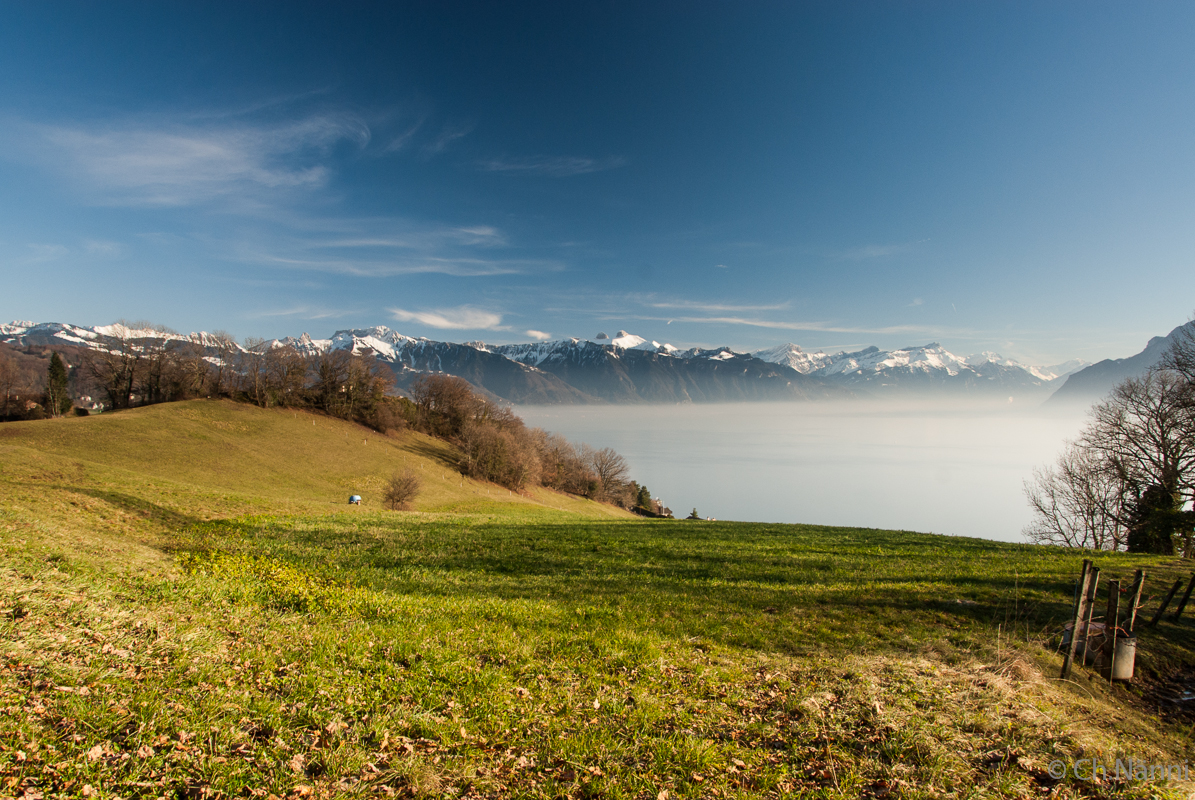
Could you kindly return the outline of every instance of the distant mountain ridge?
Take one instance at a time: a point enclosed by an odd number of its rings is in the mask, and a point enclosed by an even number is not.
[[[419,375],[441,372],[461,377],[497,399],[524,404],[623,403],[674,403],[830,399],[903,394],[1043,397],[1083,361],[1047,367],[1027,366],[989,352],[961,358],[937,343],[892,350],[870,347],[856,352],[809,352],[792,343],[750,353],[738,353],[727,347],[682,349],[627,333],[526,344],[492,345],[477,341],[460,344],[404,335],[385,326],[337,331],[330,339],[314,339],[307,334],[262,342],[256,349],[289,346],[309,355],[337,349],[373,355],[391,367],[400,388],[408,388]],[[134,330],[121,325],[89,327],[55,323],[16,322],[0,326],[0,343],[43,346],[66,345],[91,349],[107,349],[150,339],[195,343],[214,351],[219,342],[206,332],[186,335],[150,328]]]
[[[1120,359],[1105,359],[1073,373],[1049,399],[1051,404],[1094,402],[1107,395],[1115,385],[1127,378],[1142,375],[1152,367],[1157,365],[1178,334],[1185,329],[1195,331],[1195,320],[1178,326],[1165,336],[1157,336],[1150,339],[1143,351],[1133,356]]]
[[[1049,367],[1027,366],[993,353],[986,352],[963,358],[948,351],[938,342],[925,345],[885,351],[873,346],[859,351],[830,354],[821,351],[810,353],[791,343],[753,353],[759,358],[785,364],[804,374],[849,386],[857,391],[882,392],[942,392],[974,394],[1044,394],[1056,385],[1057,380],[1086,363],[1077,360]]]

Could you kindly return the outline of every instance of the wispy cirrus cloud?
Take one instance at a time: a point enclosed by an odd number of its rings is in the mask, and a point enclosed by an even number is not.
[[[364,147],[370,140],[370,130],[364,122],[349,116],[313,116],[282,124],[266,125],[220,121],[215,123],[141,119],[103,125],[65,125],[23,124],[15,127],[23,145],[69,180],[80,183],[97,204],[144,206],[187,206],[230,197],[243,198],[323,187],[329,179],[329,168],[323,163],[330,148],[345,141]]]
[[[470,247],[498,247],[508,243],[503,233],[491,226],[475,226],[461,227],[424,225],[419,227],[403,226],[396,220],[367,220],[357,223],[360,227],[359,232],[333,233],[325,238],[310,238],[304,245],[313,249],[380,250],[405,250],[435,248],[450,245]],[[341,226],[355,224],[351,221],[344,221]]]
[[[483,221],[456,225],[401,217],[363,218],[343,215],[352,185],[333,181],[347,149],[368,149],[374,132],[362,118],[348,113],[297,114],[279,123],[276,106],[271,120],[253,119],[257,111],[133,116],[115,120],[38,123],[19,121],[0,128],[0,152],[30,160],[72,188],[78,203],[131,208],[143,213],[186,208],[202,213],[153,219],[150,225],[172,228],[158,246],[208,250],[216,259],[281,269],[369,277],[427,274],[473,277],[547,273],[564,269],[561,261],[520,254],[500,229]],[[374,151],[380,154],[412,147],[425,156],[438,154],[474,129],[472,124],[447,123],[434,129],[420,117]],[[85,245],[88,255],[114,257],[118,247],[99,241]],[[65,255],[65,251],[45,250],[23,254],[26,259],[44,260]],[[375,122],[384,133],[392,125],[383,116]]]
[[[320,320],[345,316],[347,312],[341,310],[317,308],[305,305],[299,305],[286,308],[260,311],[247,315],[251,318],[296,317],[309,320]]]
[[[391,308],[387,310],[395,320],[402,322],[416,322],[433,328],[451,330],[486,330],[499,331],[510,330],[509,326],[503,326],[501,314],[469,306],[460,306],[455,308],[414,311],[398,308]]]
[[[316,271],[363,277],[384,277],[419,274],[440,274],[458,277],[476,277],[529,274],[555,268],[552,263],[526,260],[476,259],[426,256],[421,257],[382,259],[348,258],[331,258],[325,259],[295,258],[264,251],[242,252],[241,260],[277,267]]]
[[[624,166],[627,162],[625,158],[615,156],[603,158],[560,156],[535,156],[519,158],[495,158],[477,162],[477,167],[483,171],[508,174],[520,174],[553,177],[567,177],[609,170]]]
[[[84,243],[84,248],[87,253],[91,255],[109,258],[115,258],[124,254],[125,250],[124,246],[117,242],[102,240],[86,240]]]
[[[435,137],[421,148],[421,153],[426,159],[440,154],[447,150],[453,142],[470,134],[476,126],[474,122],[454,123],[445,125]]]
[[[744,305],[713,303],[694,301],[677,300],[675,301],[650,301],[643,304],[650,308],[675,309],[716,312],[745,312],[783,310],[791,306],[788,302],[772,304],[748,304]]]
[[[426,117],[422,117],[406,130],[391,138],[389,142],[383,150],[388,153],[398,152],[407,148],[426,121]]]
[[[740,316],[672,316],[624,315],[617,317],[670,323],[675,322],[706,324],[734,325],[781,330],[832,333],[867,334],[910,334],[919,333],[933,336],[962,335],[961,331],[950,331],[937,327],[920,325],[864,326],[847,325],[821,321],[782,320]]]
[[[248,237],[230,245],[228,258],[272,267],[368,277],[380,277],[417,274],[440,274],[461,277],[477,277],[542,273],[559,271],[564,267],[561,262],[548,259],[511,257],[506,235],[496,227],[485,225],[448,226],[390,218],[329,218],[289,215],[278,220],[288,231]]]

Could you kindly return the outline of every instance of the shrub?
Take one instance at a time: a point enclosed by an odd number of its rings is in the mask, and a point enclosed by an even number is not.
[[[383,504],[391,510],[406,510],[418,495],[422,487],[420,478],[408,469],[402,474],[394,473],[385,487],[383,494]]]

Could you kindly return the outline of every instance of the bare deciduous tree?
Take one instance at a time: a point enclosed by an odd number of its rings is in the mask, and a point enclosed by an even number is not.
[[[389,510],[406,510],[420,493],[422,486],[421,479],[413,472],[408,470],[402,473],[394,473],[385,487],[383,493],[383,502]]]
[[[1177,372],[1159,369],[1141,377],[1127,379],[1116,386],[1108,399],[1093,408],[1091,421],[1080,440],[1082,445],[1098,454],[1119,473],[1127,488],[1140,492],[1150,486],[1161,487],[1180,505],[1195,493],[1195,420],[1190,400],[1191,384]]]
[[[484,401],[474,393],[468,382],[458,377],[440,374],[430,374],[419,378],[412,384],[411,395],[430,434],[452,438],[458,436],[467,423],[484,413]]]
[[[140,376],[140,357],[128,328],[118,323],[111,337],[112,341],[108,347],[90,352],[85,360],[85,367],[101,388],[107,397],[109,407],[115,409],[127,408],[131,405],[136,382]]]
[[[218,330],[210,335],[209,340],[215,351],[215,356],[210,373],[210,379],[213,393],[219,396],[233,393],[236,389],[237,377],[236,364],[241,351],[234,337],[225,331]]]
[[[1125,507],[1126,490],[1116,471],[1092,451],[1072,443],[1068,445],[1055,467],[1034,470],[1034,479],[1025,483],[1025,492],[1034,513],[1034,519],[1025,530],[1027,537],[1038,543],[1103,550],[1123,550],[1126,544]]]
[[[261,357],[265,388],[264,397],[264,405],[290,407],[305,405],[305,391],[307,371],[307,363],[303,356],[293,347],[288,345],[280,345],[267,348]]]
[[[602,496],[614,497],[627,482],[629,475],[629,467],[624,457],[619,454],[610,447],[594,450],[588,450],[588,463],[598,481]]]
[[[13,411],[14,401],[21,388],[22,380],[22,374],[15,360],[7,351],[7,347],[0,347],[0,404],[0,418],[7,418]]]

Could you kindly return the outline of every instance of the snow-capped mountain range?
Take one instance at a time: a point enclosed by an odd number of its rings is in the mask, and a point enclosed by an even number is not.
[[[811,375],[871,375],[888,373],[894,370],[908,370],[912,372],[941,373],[954,377],[971,372],[982,374],[996,367],[1022,371],[1039,380],[1048,383],[1064,377],[1085,367],[1088,363],[1077,359],[1050,366],[1036,366],[1026,365],[989,351],[963,357],[956,356],[937,342],[922,346],[884,351],[873,346],[860,351],[828,354],[823,351],[809,352],[792,343],[751,353],[762,360],[784,364],[803,374]]]
[[[716,402],[720,401],[823,399],[901,394],[1017,396],[1042,399],[1085,363],[1077,361],[1048,366],[1030,366],[987,352],[960,358],[937,343],[892,350],[871,347],[854,352],[807,351],[792,343],[749,353],[739,353],[725,347],[683,349],[618,330],[616,334],[529,344],[491,345],[477,341],[460,344],[408,336],[383,326],[338,331],[329,339],[314,339],[307,334],[260,343],[254,350],[290,346],[309,356],[336,349],[374,355],[393,369],[401,388],[423,373],[442,372],[459,376],[499,398],[518,403],[648,402]],[[121,324],[91,327],[54,323],[15,322],[0,325],[0,342],[21,346],[65,346],[89,349],[124,348],[149,339],[192,343],[215,350],[220,343],[207,333],[183,335],[156,329],[131,329]]]

